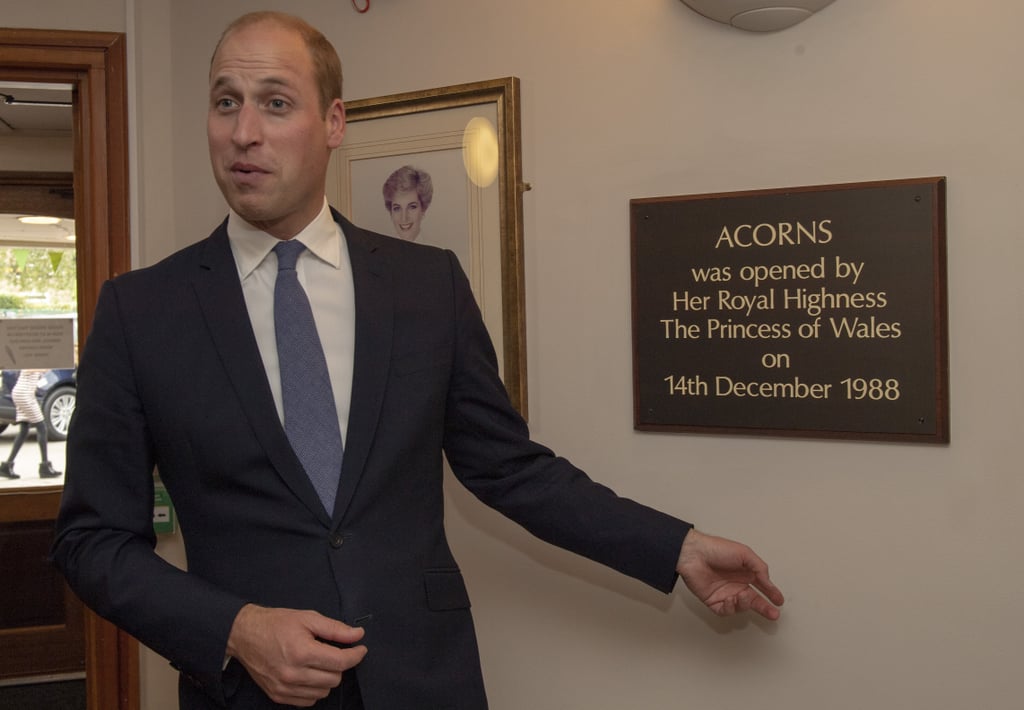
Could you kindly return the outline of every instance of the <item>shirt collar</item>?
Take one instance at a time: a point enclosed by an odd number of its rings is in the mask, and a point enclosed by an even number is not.
[[[248,223],[233,210],[230,209],[227,228],[229,240],[241,280],[245,280],[264,260],[269,253],[280,240]],[[323,206],[318,216],[292,239],[300,240],[313,255],[337,269],[341,267],[341,231],[331,214],[325,197]]]

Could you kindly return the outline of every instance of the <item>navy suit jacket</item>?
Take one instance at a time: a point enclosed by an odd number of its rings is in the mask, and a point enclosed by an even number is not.
[[[182,708],[275,708],[235,660],[223,668],[226,641],[235,615],[245,603],[314,610],[363,628],[369,653],[355,673],[368,709],[459,708],[479,710],[487,706],[466,588],[443,531],[442,451],[458,479],[477,497],[544,539],[619,570],[667,592],[675,585],[675,562],[689,524],[617,496],[532,439],[499,380],[496,357],[464,273],[452,253],[363,231],[335,214],[344,231],[355,283],[356,329],[351,413],[335,509],[329,518],[289,444],[276,412],[223,223],[210,237],[148,268],[125,274],[104,285],[79,369],[77,406],[68,446],[67,479],[52,557],[86,604],[167,658],[182,671],[180,701]],[[188,572],[180,570],[157,557],[152,523],[154,466],[174,501],[186,549]],[[339,708],[337,691],[316,707]]]

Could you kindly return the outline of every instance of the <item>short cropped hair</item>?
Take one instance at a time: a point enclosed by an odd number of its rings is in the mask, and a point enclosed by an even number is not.
[[[228,25],[218,41],[211,59],[211,67],[224,40],[234,31],[265,22],[276,24],[301,36],[310,53],[314,69],[314,78],[318,88],[321,111],[325,118],[328,108],[334,100],[342,98],[343,75],[341,61],[334,47],[320,31],[301,18],[286,13],[271,11],[259,11],[249,13],[241,16]]]

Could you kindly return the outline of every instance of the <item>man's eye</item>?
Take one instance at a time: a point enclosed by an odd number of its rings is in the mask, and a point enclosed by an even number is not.
[[[269,107],[274,110],[281,110],[286,109],[287,105],[285,101],[281,99],[273,99],[268,102]]]
[[[215,103],[216,107],[223,110],[229,109],[233,108],[236,104],[234,100],[230,98],[219,98]]]

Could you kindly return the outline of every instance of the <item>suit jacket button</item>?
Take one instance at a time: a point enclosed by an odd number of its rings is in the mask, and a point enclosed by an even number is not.
[[[341,547],[344,542],[343,536],[339,533],[333,533],[329,539],[329,543],[331,547],[336,549]]]

